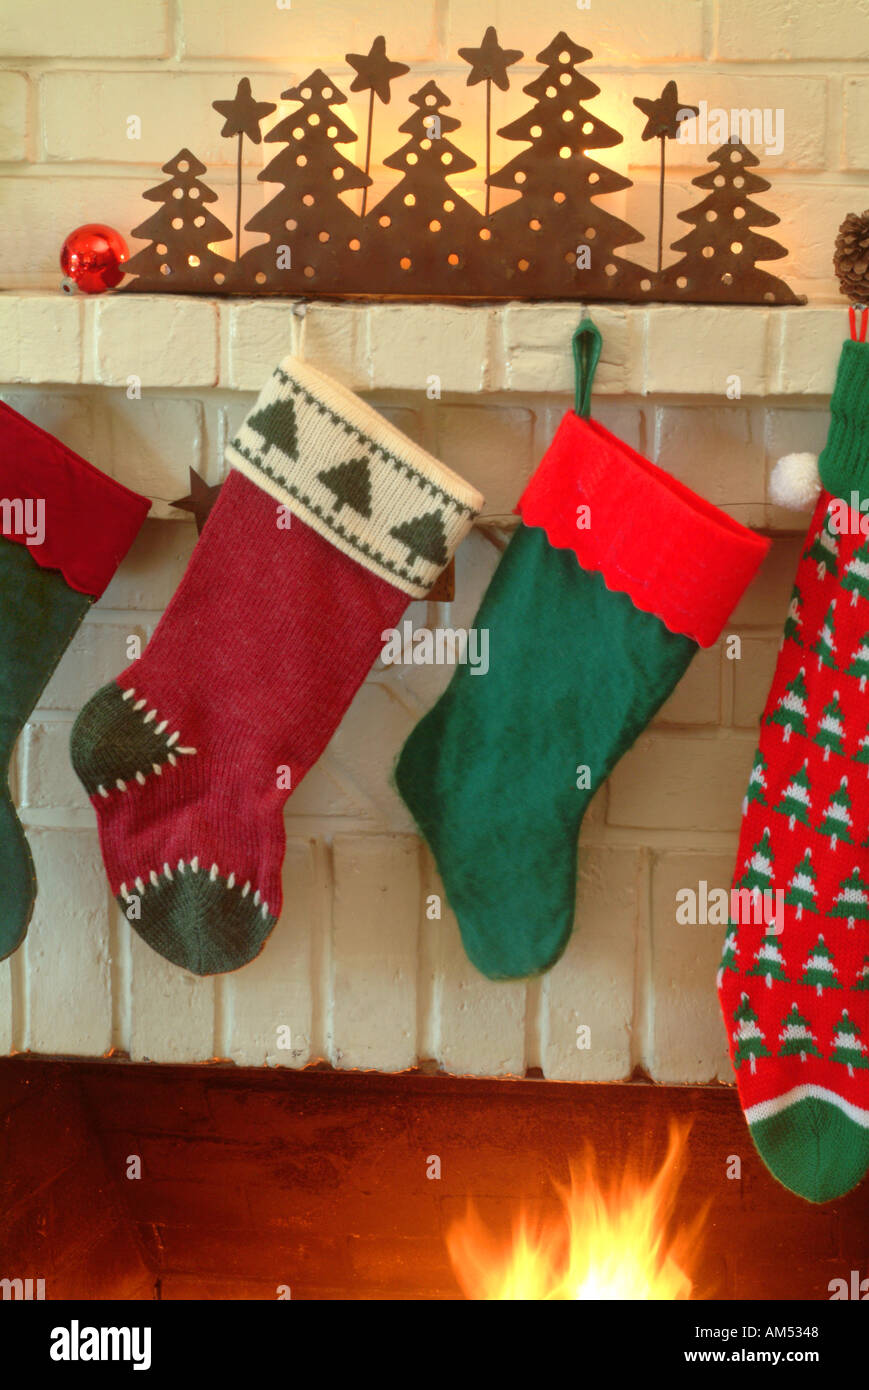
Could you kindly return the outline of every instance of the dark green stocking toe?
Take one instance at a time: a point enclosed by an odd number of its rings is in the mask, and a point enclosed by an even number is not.
[[[145,942],[169,961],[197,975],[210,975],[238,969],[258,955],[277,920],[250,890],[187,864],[175,870],[170,879],[164,872],[155,882],[124,885],[127,894],[118,898],[125,915]]]
[[[74,768],[90,796],[103,795],[116,788],[123,791],[134,780],[141,782],[153,773],[160,773],[165,764],[175,762],[177,754],[189,755],[191,750],[177,747],[178,735],[135,689],[122,690],[115,682],[111,682],[96,693],[82,709],[73,727],[71,738],[71,756]]]

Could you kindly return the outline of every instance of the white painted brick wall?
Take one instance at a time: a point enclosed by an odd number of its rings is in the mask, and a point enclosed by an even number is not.
[[[3,6],[3,52],[6,57],[86,58],[163,57],[168,51],[168,0],[138,0],[126,7],[123,23],[107,23],[106,12],[97,5],[71,6],[55,4],[55,0],[30,0],[24,5]]]
[[[717,37],[715,57],[756,62],[840,59],[852,62],[869,59],[869,5],[866,0],[856,0],[844,7],[836,0],[814,0],[810,3],[796,3],[792,0],[769,0],[760,8],[750,0],[727,0],[717,6]]]
[[[867,158],[869,39],[867,0],[770,0],[763,6],[751,0],[598,0],[586,11],[571,4],[535,7],[518,0],[426,0],[414,6],[386,0],[374,10],[353,0],[265,0],[255,5],[216,0],[126,0],[123,23],[106,23],[104,6],[92,0],[65,7],[52,0],[6,6],[0,62],[0,198],[15,214],[0,221],[1,284],[14,288],[53,287],[58,282],[57,254],[64,232],[84,220],[99,218],[127,232],[145,216],[141,194],[180,145],[189,145],[207,164],[222,220],[232,222],[234,143],[223,139],[211,101],[231,94],[235,80],[247,70],[259,99],[278,101],[281,93],[319,65],[348,93],[353,74],[344,55],[366,50],[377,31],[386,34],[390,54],[415,66],[395,84],[389,109],[378,108],[372,167],[377,197],[397,178],[382,162],[398,143],[396,126],[408,115],[408,98],[424,78],[433,77],[447,91],[461,126],[456,140],[478,163],[461,182],[473,200],[482,201],[483,110],[480,87],[467,87],[468,69],[456,50],[477,45],[487,24],[496,23],[502,41],[525,50],[507,93],[493,93],[496,130],[528,108],[523,88],[539,71],[534,59],[560,26],[594,52],[586,71],[601,89],[593,109],[626,137],[605,161],[633,177],[637,187],[610,200],[647,231],[647,243],[630,251],[644,262],[654,254],[657,188],[656,141],[645,142],[633,97],[655,95],[668,77],[677,78],[682,99],[730,109],[766,108],[784,113],[783,149],[761,156],[774,185],[764,199],[783,219],[775,234],[791,252],[776,268],[799,290],[828,300],[837,292],[830,264],[834,232],[845,212],[869,205]],[[689,181],[705,168],[709,146],[671,146],[665,244],[686,230],[675,214],[698,198]],[[264,199],[256,178],[270,147],[247,143],[247,216]],[[341,113],[364,138],[368,96],[354,92]],[[517,151],[495,135],[496,165]],[[140,139],[127,138],[130,115],[141,118]],[[517,375],[514,390],[540,389]]]
[[[414,1065],[418,1056],[416,1030],[417,1008],[417,939],[421,908],[419,843],[411,836],[337,835],[333,847],[332,988],[331,1038],[335,1065],[341,1068],[367,1068],[397,1071]]]
[[[702,854],[673,852],[654,855],[652,874],[650,953],[647,986],[653,1003],[646,1054],[648,1068],[657,1081],[672,1083],[704,1083],[717,1079],[732,1080],[724,1025],[720,1016],[714,982],[721,955],[721,928],[707,925],[685,926],[676,923],[673,908],[677,891],[705,879],[710,886],[730,886],[734,856],[707,849]]]
[[[11,162],[27,159],[29,84],[25,74],[13,71],[0,72],[0,161]]]
[[[100,861],[96,830],[52,829],[34,828],[28,832],[38,882],[49,884],[49,891],[40,893],[22,952],[22,966],[27,982],[23,1046],[33,1052],[98,1056],[107,1052],[113,1044],[109,892]]]
[[[301,55],[313,65],[342,59],[347,50],[367,52],[375,31],[389,35],[391,48],[408,62],[434,59],[439,51],[435,0],[420,0],[411,8],[402,0],[379,0],[376,14],[365,7],[349,4],[342,0],[293,0],[292,8],[271,3],[260,7],[254,16],[249,7],[230,0],[181,0],[182,26],[182,53],[185,58],[250,58],[283,61],[297,70]]]
[[[75,382],[81,379],[82,335],[80,305],[55,294],[24,296],[0,294],[0,378],[5,382]]]
[[[845,169],[864,170],[869,166],[869,78],[848,78],[844,85],[844,133],[842,165]]]
[[[235,976],[202,982],[168,965],[142,944],[110,899],[99,858],[94,815],[72,772],[66,747],[75,713],[92,692],[126,665],[129,637],[147,637],[179,584],[195,541],[194,526],[163,505],[145,525],[120,571],[66,652],[17,748],[11,782],[38,861],[40,903],[25,949],[0,967],[0,1048],[99,1055],[114,1047],[139,1060],[178,1062],[228,1058],[240,1064],[300,1067],[321,1057],[339,1066],[401,1069],[426,1060],[458,1074],[522,1075],[530,1065],[549,1077],[600,1081],[628,1077],[637,1065],[659,1080],[688,1082],[728,1076],[713,986],[719,932],[675,925],[675,888],[703,879],[727,887],[734,857],[740,804],[805,521],[768,504],[764,484],[777,451],[820,445],[827,422],[820,376],[844,331],[842,311],[709,310],[710,332],[686,343],[666,326],[665,310],[620,310],[602,314],[609,386],[595,410],[602,422],[711,499],[776,534],[772,554],[727,627],[742,638],[741,660],[728,661],[723,642],[702,654],[589,809],[582,831],[576,931],[561,962],[542,982],[493,985],[469,966],[447,903],[440,921],[425,919],[424,900],[442,886],[389,779],[401,742],[449,681],[446,668],[374,668],[319,763],[288,803],[284,914],[260,959]],[[558,306],[546,339],[546,309],[529,305],[484,311],[485,365],[470,391],[447,390],[430,401],[405,366],[420,308],[405,306],[409,324],[396,358],[391,318],[358,306],[317,305],[302,319],[285,304],[200,305],[178,330],[174,351],[204,322],[206,360],[219,363],[219,386],[168,387],[159,369],[144,378],[142,401],[128,400],[123,387],[90,384],[71,358],[62,388],[46,385],[56,323],[77,306],[45,296],[9,297],[10,303],[44,306],[29,318],[31,383],[9,370],[2,397],[125,481],[160,499],[183,493],[191,461],[212,479],[222,476],[222,445],[277,356],[291,348],[364,387],[382,413],[483,487],[490,517],[508,514],[570,401],[563,361],[572,321]],[[496,549],[473,533],[459,551],[455,603],[411,605],[412,622],[469,626],[498,560]],[[105,338],[103,314],[83,304],[84,339],[112,382],[124,378],[124,308],[132,308],[137,332],[176,322],[173,303],[107,301],[115,320]],[[718,328],[729,357],[756,361],[745,396],[729,402],[712,370]],[[451,339],[448,312],[419,339],[423,357]],[[552,370],[524,378],[545,390],[520,390],[507,364],[542,361]],[[655,332],[662,357],[651,392],[647,346]],[[462,310],[451,322],[459,343],[473,318]],[[591,1047],[577,1048],[577,1027],[590,1028]],[[780,394],[768,396],[769,372],[775,372]]]
[[[109,296],[95,303],[95,348],[92,377],[86,372],[86,377],[108,386],[126,386],[132,375],[149,385],[178,387],[215,385],[218,378],[217,347],[217,314],[214,304],[191,296],[146,296],[127,298]]]

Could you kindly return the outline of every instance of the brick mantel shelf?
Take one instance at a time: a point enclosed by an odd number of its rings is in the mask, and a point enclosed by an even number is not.
[[[220,387],[225,390],[256,391],[279,357],[294,351],[358,391],[426,391],[431,376],[442,393],[566,393],[572,390],[571,334],[582,312],[579,304],[514,302],[498,305],[248,300],[223,301],[177,296],[78,298],[47,291],[0,292],[0,384],[82,384],[124,387],[136,376],[142,389]],[[591,312],[603,335],[603,353],[594,388],[600,396],[668,394],[727,397],[731,379],[737,376],[740,397],[823,396],[831,392],[839,346],[849,330],[844,303],[788,308],[693,306],[593,306]]]

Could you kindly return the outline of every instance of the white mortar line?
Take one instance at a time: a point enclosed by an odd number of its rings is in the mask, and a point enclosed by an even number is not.
[[[436,884],[434,867],[425,843],[420,838],[418,845],[420,900],[417,935],[416,1007],[417,1037],[416,1045],[417,1057],[420,1061],[435,1060],[442,1064],[442,1044],[441,1015],[443,992],[443,979],[440,963],[439,939],[444,927],[443,916],[446,904],[441,886]],[[436,890],[441,897],[441,919],[430,921],[426,915],[426,900]]]
[[[631,1071],[639,1065],[653,1075],[654,1023],[654,1001],[652,959],[653,883],[653,854],[645,849],[641,855],[636,884],[637,913],[635,925],[634,985],[630,1049]]]
[[[525,986],[525,1006],[524,1019],[525,1025],[523,1073],[527,1073],[529,1068],[542,1068],[543,1061],[541,1015],[544,1008],[544,998],[539,977],[527,982]]]
[[[130,1051],[132,1014],[132,981],[131,926],[106,884],[106,900],[109,925],[110,960],[110,974],[112,1001],[112,1022],[111,1029],[112,1047],[128,1055]]]
[[[319,835],[314,842],[314,874],[315,918],[311,939],[310,981],[311,987],[311,1019],[310,1062],[320,1059],[335,1064],[334,1045],[333,909],[334,875],[332,848]]]

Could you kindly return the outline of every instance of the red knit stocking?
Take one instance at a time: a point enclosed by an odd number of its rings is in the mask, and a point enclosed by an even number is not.
[[[271,379],[228,452],[234,465],[180,587],[143,657],[89,701],[73,729],[73,760],[98,812],[103,853],[113,892],[143,939],[169,959],[201,975],[238,968],[257,954],[280,914],[280,872],[284,849],[283,804],[322,752],[381,647],[383,629],[394,627],[411,598],[424,595],[470,525],[480,500],[476,492],[387,424],[373,409],[308,367],[286,361]]]
[[[838,500],[833,506],[855,526],[838,534],[829,495],[822,492],[798,570],[777,667],[761,725],[760,742],[747,792],[734,884],[740,896],[731,900],[731,925],[719,976],[719,991],[742,1103],[757,1147],[772,1172],[791,1189],[817,1202],[848,1192],[869,1166],[869,695],[869,543],[859,530],[860,516]]]

